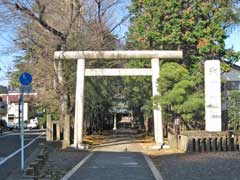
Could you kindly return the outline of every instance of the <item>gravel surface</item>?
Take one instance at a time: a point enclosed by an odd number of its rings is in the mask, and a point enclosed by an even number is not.
[[[86,151],[80,151],[72,149],[68,149],[64,150],[56,149],[50,146],[48,149],[49,149],[48,159],[40,173],[40,180],[59,180],[71,169],[78,163],[86,156],[90,153]]]
[[[157,168],[160,172],[164,180],[240,180],[240,152],[220,152],[216,153],[209,153],[187,154],[178,154],[168,155],[152,156],[152,159]]]

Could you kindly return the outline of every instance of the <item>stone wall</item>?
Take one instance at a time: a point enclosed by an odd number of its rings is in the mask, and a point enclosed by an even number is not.
[[[22,180],[37,180],[38,178],[40,169],[44,166],[44,164],[46,161],[48,157],[48,155],[47,146],[45,146],[47,145],[43,146],[39,153],[34,161],[30,163],[30,164],[24,171],[24,173],[21,179]]]
[[[240,151],[240,132],[227,131],[221,132],[216,132],[196,131],[185,131],[176,136],[171,133],[169,133],[168,138],[170,147],[172,148],[176,148],[184,152],[207,152],[228,151]]]

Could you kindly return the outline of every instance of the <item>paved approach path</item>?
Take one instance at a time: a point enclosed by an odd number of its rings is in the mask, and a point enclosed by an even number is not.
[[[133,142],[133,138],[129,137],[113,138],[108,142],[94,149],[94,153],[68,180],[80,180],[78,179],[85,180],[155,180],[151,170],[148,165],[141,152],[141,146],[138,144]]]

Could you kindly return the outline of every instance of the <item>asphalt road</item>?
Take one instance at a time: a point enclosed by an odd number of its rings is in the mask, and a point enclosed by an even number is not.
[[[21,175],[20,164],[20,152],[16,153],[19,149],[20,149],[20,137],[19,133],[10,132],[12,133],[5,134],[1,134],[0,137],[0,180],[9,180],[14,179],[14,180],[18,179],[19,175]],[[25,148],[25,157],[26,165],[34,153],[36,153],[37,149],[37,148],[41,142],[45,141],[44,135],[40,136],[43,132],[44,131],[39,131],[34,130],[26,132],[25,133],[25,137],[24,144],[25,146],[29,144],[29,146]],[[17,154],[15,156],[14,153],[15,153]]]
[[[134,142],[134,137],[128,135],[124,137],[111,137],[104,143],[94,149],[94,154],[88,159],[86,161],[74,174],[72,174],[68,180],[156,180],[149,166],[141,152],[143,148],[138,144]]]
[[[120,180],[155,180],[155,179],[142,154],[141,153],[131,152],[97,152],[70,178],[68,179],[71,180],[85,179],[98,180],[111,180],[115,179]]]

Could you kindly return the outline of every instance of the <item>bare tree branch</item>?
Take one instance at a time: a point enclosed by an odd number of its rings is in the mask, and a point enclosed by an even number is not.
[[[128,20],[131,15],[129,14],[127,15],[121,19],[121,21],[115,25],[115,26],[111,28],[110,32],[112,32],[118,27]]]
[[[63,33],[59,31],[52,27],[48,24],[41,18],[36,16],[31,10],[25,7],[18,3],[15,3],[16,9],[19,10],[27,15],[39,23],[42,27],[55,35],[59,37],[64,41],[66,40],[66,35]]]

